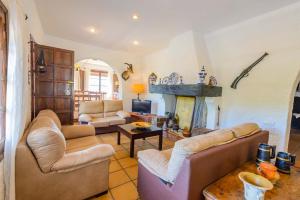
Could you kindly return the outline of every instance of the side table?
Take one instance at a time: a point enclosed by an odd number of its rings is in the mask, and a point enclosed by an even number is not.
[[[203,194],[207,200],[223,200],[227,199],[244,200],[244,189],[243,184],[238,177],[238,174],[243,171],[251,172],[253,173],[257,173],[256,166],[254,162],[249,162],[215,182],[211,184],[206,188],[204,189]],[[267,191],[265,196],[265,200],[281,200],[285,199],[294,200],[300,199],[300,185],[299,187],[300,179],[300,168],[292,167],[290,175],[280,173],[280,180],[275,184],[273,190]]]

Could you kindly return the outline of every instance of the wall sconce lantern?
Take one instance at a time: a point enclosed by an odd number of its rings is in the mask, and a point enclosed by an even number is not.
[[[36,63],[37,67],[37,71],[40,73],[46,73],[47,71],[46,65],[45,61],[44,52],[45,51],[41,50]]]
[[[30,79],[34,77],[34,73],[43,73],[43,74],[47,72],[47,69],[45,61],[44,52],[45,51],[41,50],[38,56],[38,59],[36,61],[36,68],[34,69],[29,70],[28,73],[28,84],[30,84]]]

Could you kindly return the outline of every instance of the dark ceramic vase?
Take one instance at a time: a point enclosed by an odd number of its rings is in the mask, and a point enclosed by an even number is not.
[[[276,146],[274,146],[266,144],[260,144],[257,152],[256,163],[258,165],[262,162],[270,162],[271,159],[275,158]]]
[[[296,156],[294,155],[292,155],[286,152],[278,152],[276,159],[276,161],[275,165],[278,169],[278,171],[283,173],[290,174],[290,167],[294,165],[295,163]]]

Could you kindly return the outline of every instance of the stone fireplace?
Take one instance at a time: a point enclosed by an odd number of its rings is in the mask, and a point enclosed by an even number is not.
[[[218,124],[218,99],[222,94],[222,87],[210,86],[203,84],[191,84],[187,85],[184,84],[180,85],[150,85],[149,88],[150,93],[155,93],[162,94],[165,104],[165,112],[175,113],[176,109],[177,97],[195,97],[194,109],[189,112],[194,112],[191,120],[191,129],[196,128],[201,128],[205,127],[208,128],[213,129],[217,128]]]

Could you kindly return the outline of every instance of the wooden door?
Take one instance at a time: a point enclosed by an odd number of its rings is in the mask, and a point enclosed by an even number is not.
[[[39,110],[48,109],[54,110],[61,120],[62,124],[73,124],[73,107],[74,67],[74,53],[73,51],[50,47],[36,44],[34,52],[35,61],[42,50],[44,51],[44,56],[47,70],[46,73],[39,73],[38,69],[34,69],[35,73],[34,74],[35,76],[34,81],[35,83],[33,88],[34,92],[33,94],[34,98],[34,116],[38,114]]]

